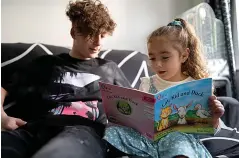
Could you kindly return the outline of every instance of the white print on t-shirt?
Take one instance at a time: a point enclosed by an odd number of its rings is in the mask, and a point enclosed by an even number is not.
[[[51,112],[55,115],[74,115],[81,116],[87,118],[91,120],[96,120],[99,116],[99,110],[97,106],[98,102],[99,101],[89,101],[85,102],[80,101],[76,102],[72,102],[67,106],[60,106],[56,108],[51,110]]]
[[[71,75],[71,73],[70,72],[66,72],[64,76],[62,81],[60,82],[60,80],[54,81],[57,83],[69,84],[72,85],[79,87],[83,87],[91,83],[100,79],[101,77],[97,75],[89,73],[78,73],[75,75]]]

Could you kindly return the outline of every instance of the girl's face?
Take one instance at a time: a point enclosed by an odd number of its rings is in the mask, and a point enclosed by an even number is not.
[[[163,36],[161,37],[153,37],[151,41],[148,45],[149,60],[150,60],[153,71],[161,78],[165,80],[175,82],[183,80],[187,77],[182,73],[181,66],[187,59],[189,54],[189,50],[187,49],[183,51],[183,49],[182,49],[180,45],[179,45],[173,41]],[[182,50],[182,51],[178,51],[181,50]]]

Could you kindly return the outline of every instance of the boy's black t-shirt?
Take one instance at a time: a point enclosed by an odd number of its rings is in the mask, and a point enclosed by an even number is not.
[[[105,124],[107,120],[104,112],[99,89],[99,81],[105,82],[121,86],[130,87],[129,83],[122,72],[114,62],[98,58],[94,58],[89,60],[82,60],[73,58],[68,54],[63,54],[56,56],[43,56],[31,62],[23,72],[19,73],[15,73],[12,77],[10,82],[3,78],[2,79],[2,87],[7,91],[9,95],[13,96],[16,100],[18,112],[20,117],[26,120],[34,120],[40,117],[48,115],[62,115],[66,116],[73,115],[85,118]]]

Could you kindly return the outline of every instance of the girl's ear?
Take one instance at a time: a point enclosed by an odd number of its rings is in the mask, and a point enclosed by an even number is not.
[[[187,50],[182,53],[182,63],[186,62],[186,61],[188,58],[190,53],[190,49],[188,48],[185,49]]]

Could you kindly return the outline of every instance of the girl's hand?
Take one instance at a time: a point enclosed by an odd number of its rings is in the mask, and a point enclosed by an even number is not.
[[[216,128],[218,128],[219,124],[219,120],[222,115],[223,115],[225,110],[223,105],[222,104],[219,100],[217,100],[216,96],[211,96],[209,99],[209,105],[211,109],[212,113],[213,122],[211,123],[213,123],[213,127]]]

